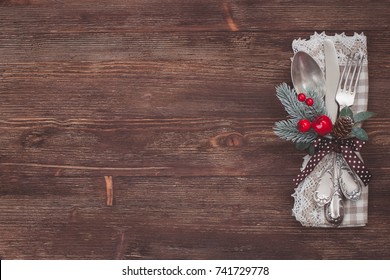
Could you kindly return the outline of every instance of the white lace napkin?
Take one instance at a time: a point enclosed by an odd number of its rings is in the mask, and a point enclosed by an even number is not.
[[[333,41],[335,45],[338,57],[338,61],[341,68],[346,64],[347,55],[351,53],[357,53],[364,54],[364,62],[354,103],[351,108],[354,113],[367,110],[368,94],[368,78],[367,55],[367,48],[366,37],[363,33],[359,34],[356,33],[352,36],[348,36],[343,33],[331,36],[323,33],[315,33],[308,40],[299,38],[292,42],[292,46],[294,54],[299,51],[303,51],[311,55],[317,61],[325,76],[325,58],[323,40],[328,39]],[[303,226],[326,227],[333,227],[327,222],[325,218],[324,208],[317,205],[313,198],[316,190],[316,183],[323,174],[324,166],[328,162],[325,157],[303,181],[297,187],[293,196],[295,200],[293,211],[293,215]],[[354,227],[366,225],[368,219],[367,215],[368,201],[368,187],[364,187],[359,201],[344,200],[344,219],[339,227]],[[308,154],[304,159],[303,169],[309,158]],[[334,156],[330,154],[327,156]]]

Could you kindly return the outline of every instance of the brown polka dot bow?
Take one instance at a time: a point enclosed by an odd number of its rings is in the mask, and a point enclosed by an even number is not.
[[[307,164],[305,168],[294,180],[296,186],[308,175],[312,172],[316,165],[320,162],[323,157],[332,151],[337,153],[341,153],[346,161],[350,167],[358,176],[361,179],[365,186],[367,186],[372,176],[368,169],[365,166],[356,153],[360,151],[365,142],[360,140],[356,138],[342,139],[331,139],[322,137],[318,137],[314,142],[315,153],[310,159]]]

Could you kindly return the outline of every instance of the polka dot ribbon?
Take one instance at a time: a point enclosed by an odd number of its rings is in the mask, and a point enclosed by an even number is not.
[[[349,165],[352,170],[357,174],[364,184],[366,186],[367,186],[372,176],[368,169],[366,168],[364,164],[356,154],[356,152],[360,151],[365,142],[360,140],[356,138],[344,139],[331,139],[320,137],[314,141],[314,147],[316,152],[310,159],[307,164],[305,168],[294,180],[296,186],[308,175],[312,172],[315,167],[321,160],[327,154],[332,151],[342,154],[344,158]]]

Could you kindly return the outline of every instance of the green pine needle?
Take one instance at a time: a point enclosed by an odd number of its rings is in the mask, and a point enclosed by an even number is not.
[[[304,113],[304,108],[302,102],[298,102],[297,96],[295,90],[290,88],[286,83],[283,83],[276,87],[276,95],[280,101],[291,118],[296,118],[301,119],[306,117]]]
[[[298,119],[289,119],[287,120],[283,120],[275,123],[274,129],[274,133],[281,138],[288,141],[304,143],[310,143],[315,140],[317,136],[315,132],[311,130],[305,133],[301,133],[297,128]]]

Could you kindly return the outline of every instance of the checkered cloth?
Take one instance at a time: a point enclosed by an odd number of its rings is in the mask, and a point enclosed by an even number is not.
[[[330,39],[334,42],[338,56],[341,73],[346,62],[346,56],[351,53],[359,53],[364,55],[365,57],[356,95],[354,103],[351,108],[354,113],[367,110],[368,94],[368,76],[366,35],[354,33],[354,36],[347,36],[343,33],[332,36],[329,36],[324,33],[314,33],[309,40],[301,39],[297,39],[293,41],[292,45],[294,53],[298,51],[304,51],[311,55],[316,60],[320,67],[325,72],[325,57],[323,43],[324,39]],[[368,219],[368,187],[363,187],[360,199],[358,201],[344,200],[344,218],[340,227],[354,227],[367,225]],[[326,221],[321,224],[312,224],[302,221],[300,221],[298,215],[295,215],[297,219],[304,225],[308,226],[331,227],[331,225],[324,219],[322,220]],[[296,200],[305,201],[313,199],[313,193],[306,192],[303,194],[307,197],[296,197],[297,194],[293,195]]]

